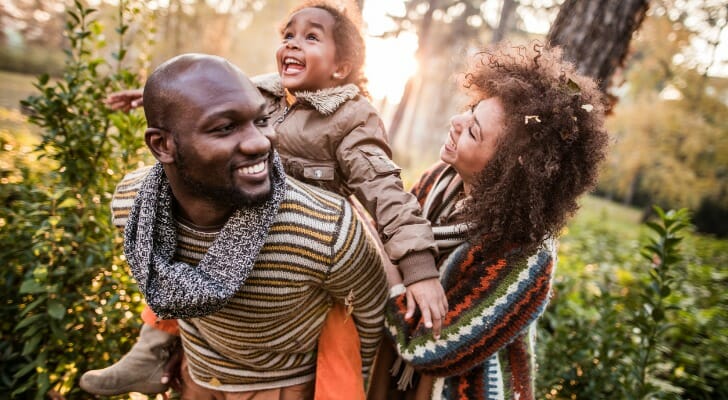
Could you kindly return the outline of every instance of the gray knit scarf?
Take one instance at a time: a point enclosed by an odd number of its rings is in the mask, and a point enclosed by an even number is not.
[[[195,266],[173,260],[177,244],[175,222],[172,212],[172,192],[161,163],[155,164],[143,181],[130,212],[124,233],[124,252],[134,277],[149,306],[162,319],[203,317],[222,309],[242,286],[250,273],[285,194],[285,176],[277,152],[272,161],[271,185],[272,197],[260,205],[237,209],[228,220],[199,264]]]

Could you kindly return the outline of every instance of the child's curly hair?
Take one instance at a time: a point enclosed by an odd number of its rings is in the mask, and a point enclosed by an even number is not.
[[[367,87],[368,81],[364,73],[364,68],[366,48],[361,32],[361,12],[356,2],[349,0],[303,0],[289,12],[289,16],[305,8],[317,8],[327,11],[335,20],[333,35],[336,46],[336,62],[346,61],[351,64],[351,71],[344,83],[353,83],[358,87],[362,95],[369,98]]]
[[[466,74],[464,85],[474,103],[487,98],[498,97],[505,112],[505,132],[498,144],[498,150],[478,177],[464,211],[463,219],[470,224],[474,239],[490,249],[501,250],[511,246],[518,246],[525,252],[534,250],[547,236],[555,237],[578,208],[577,198],[596,184],[599,167],[607,153],[608,135],[603,125],[604,119],[605,97],[592,79],[577,74],[572,64],[562,60],[560,48],[545,48],[540,42],[533,42],[527,47],[504,44],[477,54],[473,65]]]

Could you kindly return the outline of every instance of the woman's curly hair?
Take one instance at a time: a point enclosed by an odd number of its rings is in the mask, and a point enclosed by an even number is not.
[[[547,237],[555,237],[578,208],[577,197],[595,186],[600,164],[607,154],[608,134],[603,126],[604,120],[605,97],[592,79],[577,74],[573,65],[563,60],[559,48],[545,48],[540,42],[532,42],[528,47],[505,44],[478,53],[465,77],[464,84],[474,105],[486,98],[499,98],[505,113],[505,134],[501,136],[496,153],[476,179],[470,198],[466,203],[463,216],[470,226],[473,239],[491,249],[504,249],[511,246],[518,246],[524,251],[534,250]]]
[[[336,62],[349,62],[352,68],[350,73],[345,80],[345,83],[353,83],[358,87],[362,95],[368,98],[370,97],[367,87],[368,81],[364,73],[364,67],[366,52],[366,46],[361,31],[362,24],[361,19],[361,13],[356,2],[349,0],[304,0],[293,8],[289,13],[289,17],[295,13],[306,8],[317,8],[327,11],[335,20],[333,35],[336,46]]]

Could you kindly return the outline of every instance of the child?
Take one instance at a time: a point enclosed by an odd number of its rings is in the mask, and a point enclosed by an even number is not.
[[[390,259],[398,263],[399,270],[409,290],[408,304],[412,315],[416,301],[428,326],[438,336],[440,317],[448,309],[434,262],[435,244],[429,222],[420,216],[419,205],[411,194],[404,192],[398,168],[392,161],[383,124],[376,111],[366,98],[366,79],[363,74],[364,42],[354,17],[358,12],[353,4],[344,9],[324,1],[306,1],[293,10],[282,31],[282,43],[275,55],[279,73],[259,77],[253,80],[269,101],[271,120],[278,137],[277,148],[288,174],[295,178],[347,196],[353,195],[373,218],[385,251]],[[149,362],[150,357],[134,357],[132,353],[144,351],[144,335],[152,331],[145,325],[139,342],[123,360],[108,369],[85,373],[80,385],[87,391],[99,394],[118,394],[143,388],[147,393],[166,390],[165,384],[135,386],[135,377],[157,379],[165,362],[163,356]],[[342,304],[334,307],[322,333],[318,367],[320,371],[334,371],[336,366],[327,367],[324,360],[353,362],[351,369],[356,369],[358,351],[342,350],[329,343],[340,340],[346,345],[346,334],[338,335],[337,330],[346,328]],[[128,110],[141,104],[140,92],[123,92],[111,97],[108,103],[111,108]],[[317,398],[323,398],[322,393],[329,390],[318,385],[347,378],[339,374],[322,379],[317,379]],[[156,319],[148,308],[143,315],[146,324],[154,326]],[[363,398],[362,393],[343,396],[349,398]],[[125,372],[133,364],[135,376]],[[126,374],[127,378],[119,378],[118,374]]]

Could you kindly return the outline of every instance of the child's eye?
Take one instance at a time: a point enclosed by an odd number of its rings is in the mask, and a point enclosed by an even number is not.
[[[283,40],[289,40],[294,36],[292,35],[294,34],[290,33],[287,32],[283,34]]]
[[[476,139],[476,137],[474,133],[473,134],[472,126],[468,128],[468,132],[470,136],[474,139]]]
[[[307,36],[307,40],[316,40],[317,42],[318,38],[315,34],[308,34]]]
[[[267,127],[269,124],[270,117],[268,116],[267,116],[256,119],[254,122],[255,125],[259,127]]]

